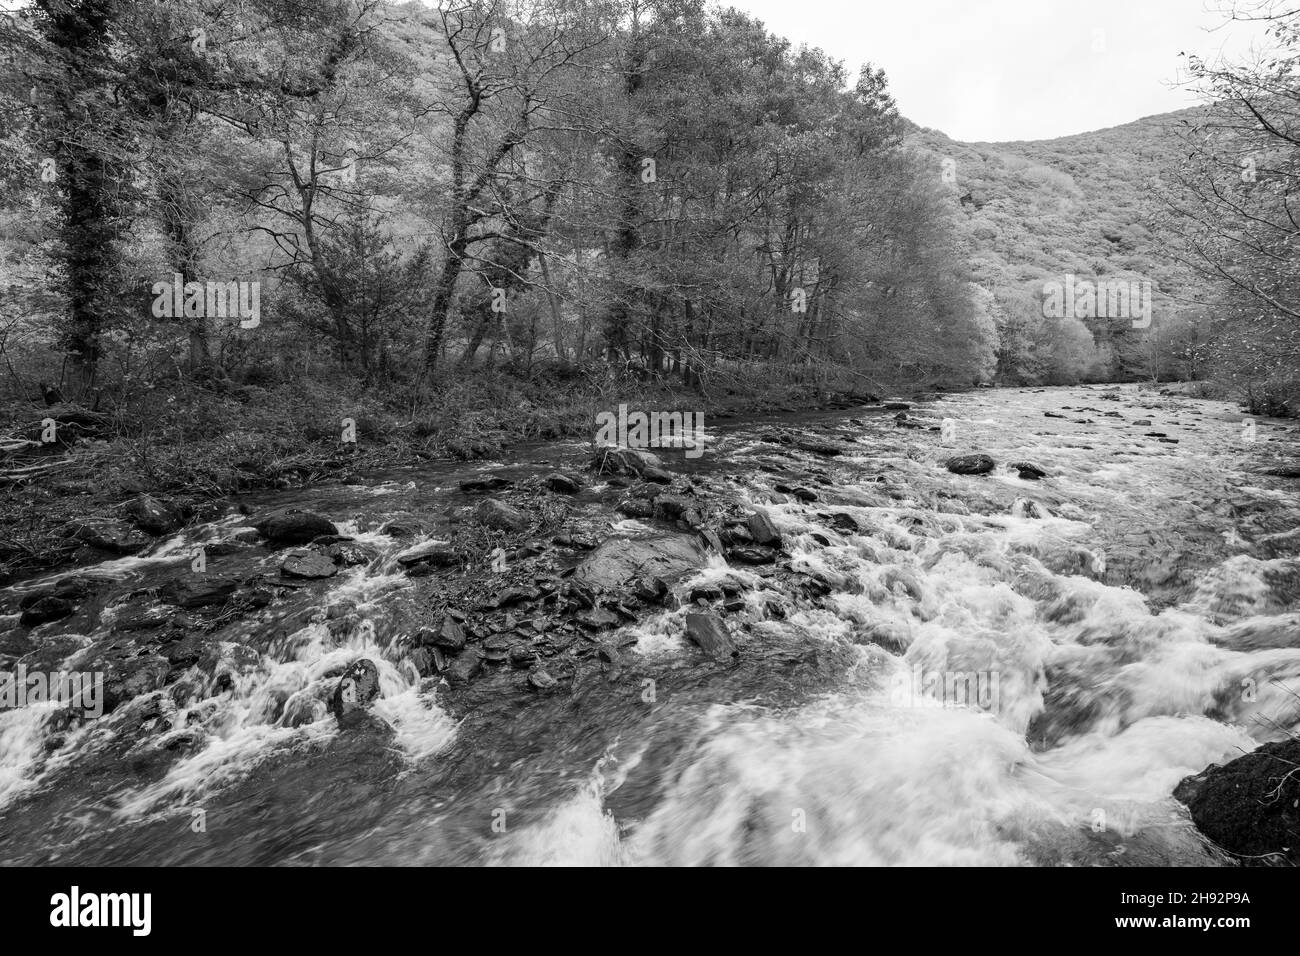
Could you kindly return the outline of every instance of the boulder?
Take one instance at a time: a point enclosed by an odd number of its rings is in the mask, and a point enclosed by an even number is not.
[[[629,498],[619,503],[614,510],[630,518],[653,518],[655,509],[652,501],[640,498]]]
[[[730,550],[726,556],[728,561],[751,565],[773,564],[777,557],[773,552],[758,548],[738,547]]]
[[[309,579],[321,579],[331,577],[338,573],[338,568],[330,557],[315,551],[303,550],[289,553],[281,567],[282,574],[290,578]]]
[[[25,606],[20,617],[20,624],[24,627],[35,627],[42,624],[63,619],[68,617],[75,613],[76,607],[74,603],[68,599],[51,595],[47,595],[39,598]]]
[[[161,536],[175,531],[182,523],[179,515],[169,506],[149,495],[140,495],[127,503],[124,508],[125,513],[135,526],[152,535]]]
[[[481,493],[513,487],[513,481],[499,476],[485,476],[459,481],[459,489],[465,493]]]
[[[349,567],[367,564],[377,556],[365,546],[352,541],[340,541],[330,544],[326,549],[325,554],[336,564],[343,567]]]
[[[271,514],[255,523],[254,527],[271,542],[287,544],[305,544],[323,535],[338,535],[338,530],[332,522],[320,515],[310,512],[291,509]]]
[[[620,589],[634,578],[655,579],[671,584],[687,573],[703,566],[705,562],[705,553],[692,535],[668,535],[655,537],[607,539],[594,551],[587,555],[575,573],[574,580],[597,588]]]
[[[150,544],[150,538],[126,522],[118,519],[87,519],[72,523],[67,532],[67,536],[98,549],[121,555],[134,554],[142,550]]]
[[[217,578],[197,578],[193,580],[180,580],[170,582],[158,590],[158,597],[168,604],[187,609],[224,604],[237,590],[238,584],[237,580]]]
[[[101,659],[84,669],[92,672],[100,670],[103,674],[102,705],[104,715],[142,694],[147,694],[162,688],[171,669],[171,663],[159,655],[148,655],[143,657],[117,657]]]
[[[435,567],[451,567],[460,563],[459,559],[448,542],[434,541],[427,541],[396,555],[396,560],[403,568],[411,568],[422,565],[429,565]]]
[[[437,630],[430,628],[422,628],[416,635],[415,641],[418,645],[437,647],[449,652],[458,652],[466,646],[466,636],[463,626],[448,616],[442,622]]]
[[[951,457],[946,463],[947,470],[955,474],[966,475],[983,475],[992,471],[996,465],[995,461],[985,453]]]
[[[411,521],[400,519],[395,519],[387,522],[379,529],[380,533],[395,538],[402,538],[413,537],[421,533],[418,525]]]
[[[546,487],[553,492],[572,495],[578,493],[582,487],[582,482],[580,478],[566,473],[555,472],[545,477]]]
[[[686,496],[674,494],[662,494],[655,497],[653,510],[655,517],[671,520],[675,520],[682,517],[693,505],[693,501]]]
[[[865,526],[854,516],[845,512],[837,512],[830,515],[831,526],[838,531],[851,534],[867,532],[869,528]]]
[[[452,683],[459,684],[467,683],[479,673],[482,667],[483,655],[482,651],[475,647],[470,647],[461,651],[452,660],[444,673],[447,680]]]
[[[497,499],[489,498],[479,503],[474,512],[477,521],[490,528],[510,533],[521,533],[527,530],[530,524],[529,518],[520,510]]]
[[[1011,467],[1017,470],[1019,477],[1024,480],[1040,480],[1046,477],[1048,473],[1043,469],[1031,463],[1022,461],[1013,463]]]
[[[751,537],[756,543],[764,545],[779,545],[781,541],[781,534],[766,512],[760,509],[750,514],[746,520],[746,527]]]
[[[492,635],[484,640],[481,648],[484,660],[493,663],[502,663],[508,660],[511,647],[517,642],[517,638],[505,633]]]
[[[637,449],[621,447],[599,448],[588,465],[590,469],[601,475],[632,475],[647,477],[645,473],[648,469],[654,473],[662,471],[662,462],[657,456],[649,452]],[[655,477],[646,480],[657,480]]]
[[[838,444],[820,439],[804,437],[806,438],[795,438],[792,443],[798,449],[814,454],[827,457],[839,456],[844,451]]]
[[[361,658],[348,665],[335,688],[331,701],[331,710],[342,727],[356,726],[359,722],[359,717],[379,695],[379,674],[376,665],[368,659]]]
[[[545,692],[553,689],[558,685],[558,681],[544,669],[540,668],[531,672],[528,679],[529,685],[536,690]]]
[[[1201,832],[1225,850],[1256,862],[1287,862],[1293,866],[1300,863],[1300,744],[1298,738],[1268,744],[1223,765],[1212,765],[1201,773],[1183,779],[1174,790],[1173,796],[1188,807],[1192,818]]]
[[[716,660],[726,660],[738,657],[739,653],[724,623],[715,613],[688,613],[686,617],[686,635],[709,656]]]
[[[581,614],[578,618],[579,623],[592,630],[601,630],[617,626],[620,622],[620,618],[616,613],[604,608],[595,608]]]
[[[1033,500],[1021,497],[1017,497],[1012,503],[1011,514],[1016,517],[1031,519],[1042,519],[1048,517],[1048,513],[1044,507]]]

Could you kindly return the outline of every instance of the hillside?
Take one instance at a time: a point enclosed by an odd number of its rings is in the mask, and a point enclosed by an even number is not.
[[[1178,165],[1181,149],[1178,130],[1198,113],[1191,109],[1144,118],[1121,126],[1049,140],[962,144],[934,130],[911,126],[906,143],[928,156],[959,208],[972,280],[980,286],[1003,336],[1000,378],[1008,381],[1070,379],[1068,374],[1053,376],[1053,363],[1044,355],[1017,355],[1017,338],[1036,338],[1040,354],[1060,346],[1061,329],[1025,327],[1042,321],[1041,297],[1044,283],[1073,275],[1081,279],[1150,280],[1155,332],[1134,330],[1128,321],[1084,320],[1097,354],[1070,359],[1090,365],[1081,378],[1123,378],[1169,371],[1151,368],[1153,336],[1177,336],[1190,309],[1193,284],[1188,269],[1173,259],[1151,225],[1160,211],[1158,193],[1164,172]],[[1172,359],[1156,356],[1157,366]]]

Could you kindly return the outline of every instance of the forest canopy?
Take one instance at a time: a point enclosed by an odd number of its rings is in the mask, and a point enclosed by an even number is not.
[[[16,369],[7,387],[29,394],[38,378],[85,402],[123,404],[175,373],[195,382],[276,382],[307,371],[425,399],[470,369],[501,366],[516,374],[589,363],[696,388],[762,379],[881,389],[893,384],[972,383],[993,376],[995,347],[962,262],[951,192],[924,156],[903,146],[904,127],[882,71],[865,64],[854,74],[819,50],[792,46],[748,15],[690,0],[564,0],[390,4],[379,0],[232,0],[228,1],[34,0],[3,18],[3,240],[5,351]],[[257,285],[258,321],[215,302],[213,286],[249,297]]]

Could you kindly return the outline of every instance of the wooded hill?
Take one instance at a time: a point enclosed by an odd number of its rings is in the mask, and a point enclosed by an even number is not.
[[[1200,108],[1143,118],[1121,126],[1049,140],[996,143],[960,143],[935,130],[911,126],[905,140],[930,160],[937,176],[945,177],[951,200],[960,209],[965,256],[985,307],[993,313],[999,335],[999,378],[1004,381],[1071,380],[1072,374],[1104,380],[1186,376],[1199,371],[1194,347],[1205,298],[1203,283],[1184,262],[1163,231],[1167,208],[1163,197],[1175,186],[1167,177],[1178,167],[1189,127],[1204,115]],[[1077,323],[1043,317],[1043,285],[1069,275],[1093,281],[1151,282],[1153,326],[1136,330],[1130,321],[1084,318]]]

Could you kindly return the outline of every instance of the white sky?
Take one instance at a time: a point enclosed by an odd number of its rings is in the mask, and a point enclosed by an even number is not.
[[[774,34],[824,49],[855,73],[864,60],[885,69],[901,113],[913,121],[967,142],[1049,138],[1118,125],[1141,117],[1195,105],[1190,93],[1173,85],[1181,67],[1180,52],[1194,53],[1211,63],[1223,53],[1236,60],[1249,52],[1264,35],[1259,24],[1230,23],[1217,11],[1224,0],[804,0],[720,0],[760,18]]]

